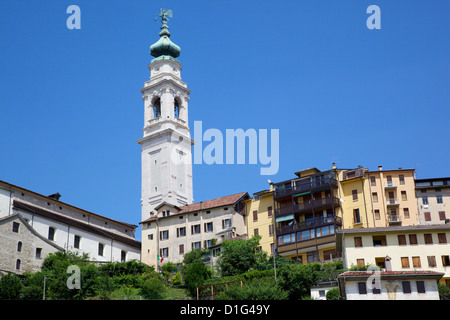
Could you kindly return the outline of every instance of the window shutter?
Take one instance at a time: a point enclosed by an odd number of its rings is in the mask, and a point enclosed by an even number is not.
[[[444,244],[447,243],[446,234],[444,233],[438,233],[438,237],[439,241],[440,244]]]
[[[420,293],[424,293],[426,292],[425,288],[425,284],[424,281],[416,281],[417,288],[417,292]]]
[[[253,221],[259,220],[258,219],[258,217],[257,210],[254,210],[253,213]]]
[[[404,293],[409,293],[407,294],[411,293],[411,286],[409,281],[402,281],[403,294]]]
[[[440,221],[445,221],[446,219],[445,211],[439,211],[439,215]]]
[[[410,245],[416,245],[418,244],[417,239],[417,238],[416,234],[411,234],[409,235]]]
[[[430,212],[426,212],[424,213],[425,219],[425,221],[431,221],[431,216]]]
[[[428,262],[428,266],[431,267],[436,267],[436,257],[434,256],[428,256],[427,258]]]
[[[355,247],[362,247],[362,238],[360,237],[354,237]]]
[[[273,214],[272,210],[272,206],[269,206],[268,209],[268,217],[271,217]]]
[[[417,257],[412,257],[413,267],[420,268],[421,266],[421,264],[420,257],[416,256]]]
[[[404,235],[398,235],[398,244],[400,245],[404,245],[408,244],[406,242],[406,236]]]
[[[401,260],[402,268],[409,268],[410,264],[409,266],[409,258],[407,257],[401,257]]]
[[[424,234],[424,238],[425,244],[433,244],[432,235],[433,234]]]
[[[367,294],[366,282],[358,282],[358,286],[359,294]]]

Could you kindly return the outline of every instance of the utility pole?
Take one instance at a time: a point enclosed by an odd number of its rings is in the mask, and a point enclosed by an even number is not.
[[[44,275],[44,279],[43,294],[43,300],[45,300],[45,294],[46,280],[46,275]]]

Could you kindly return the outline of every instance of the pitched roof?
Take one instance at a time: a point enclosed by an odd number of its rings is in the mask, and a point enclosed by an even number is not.
[[[383,277],[405,277],[418,276],[441,277],[445,274],[441,272],[429,271],[381,271],[376,273]],[[375,274],[374,272],[368,271],[346,271],[346,272],[339,274],[337,278],[361,278],[368,277]]]
[[[178,211],[173,214],[162,218],[173,217],[172,216],[186,213],[197,212],[201,210],[204,210],[222,206],[233,205],[237,202],[242,198],[246,196],[249,197],[248,192],[243,192],[210,200],[208,200],[199,202],[180,207]],[[161,218],[156,216],[156,215],[146,220],[140,223],[143,223],[156,220]]]
[[[73,226],[82,230],[114,240],[119,242],[124,243],[137,248],[141,248],[141,242],[138,241],[132,238],[130,238],[102,229],[91,224],[88,224],[74,219],[67,216],[54,213],[43,209],[39,207],[37,207],[14,200],[13,205],[14,209],[22,210],[24,211],[33,213],[51,220],[56,221]]]

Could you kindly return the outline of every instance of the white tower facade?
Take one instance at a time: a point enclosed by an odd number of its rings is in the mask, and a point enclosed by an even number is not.
[[[188,122],[188,105],[190,91],[181,79],[182,66],[176,58],[180,52],[180,48],[171,41],[167,23],[167,11],[161,11],[162,25],[160,34],[160,40],[150,47],[150,54],[155,57],[149,66],[150,74],[150,80],[146,81],[142,90],[144,105],[144,120],[143,137],[137,141],[141,144],[142,182],[141,202],[142,206],[142,222],[154,215],[154,208],[163,203],[177,207],[193,203],[192,168],[192,142]]]

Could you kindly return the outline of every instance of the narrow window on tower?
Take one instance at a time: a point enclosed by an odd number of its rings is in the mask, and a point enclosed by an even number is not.
[[[179,118],[179,113],[180,109],[179,102],[177,98],[175,98],[174,101],[174,116],[177,118]]]
[[[161,105],[160,98],[156,98],[153,103],[154,118],[159,118],[161,115]]]

